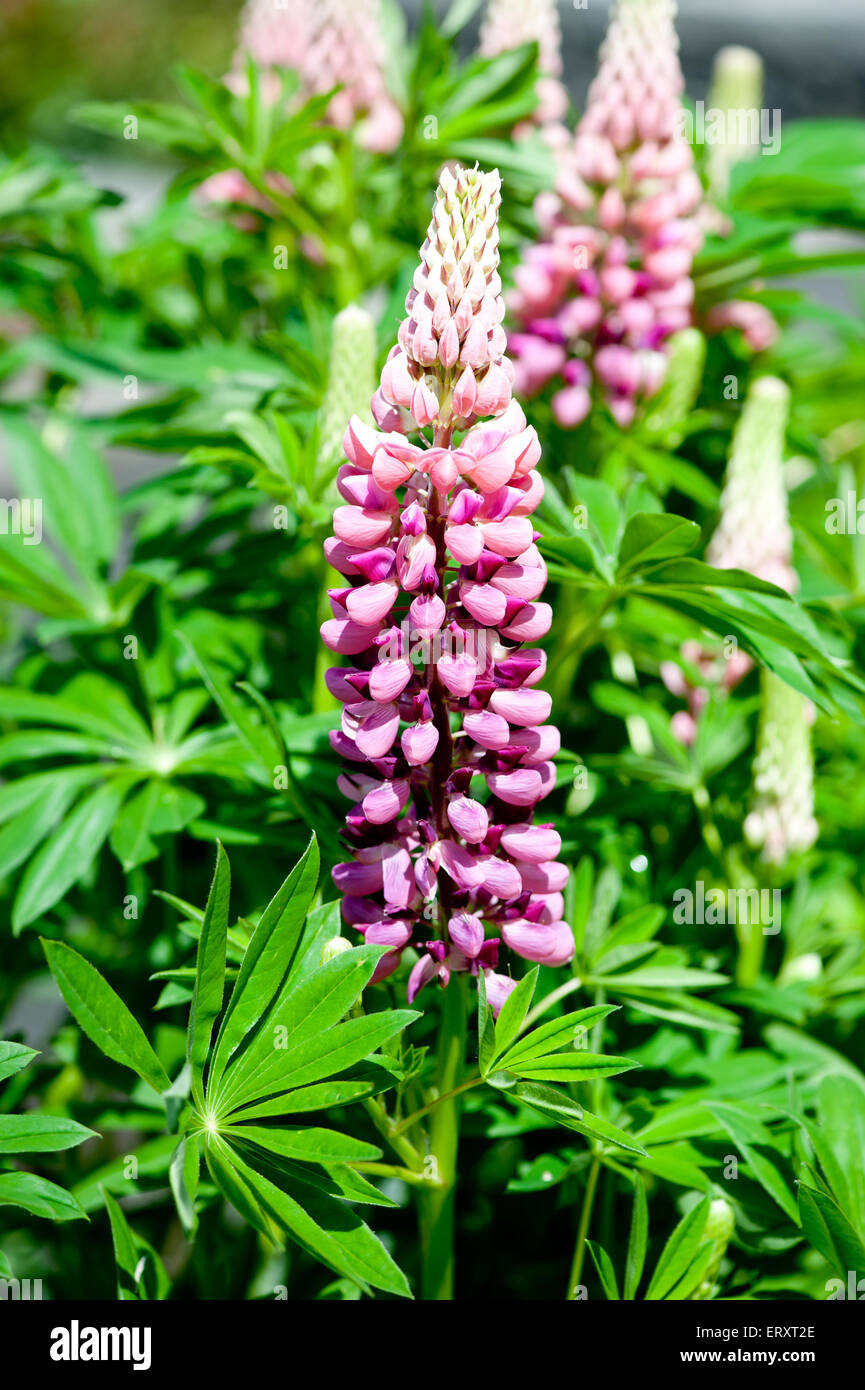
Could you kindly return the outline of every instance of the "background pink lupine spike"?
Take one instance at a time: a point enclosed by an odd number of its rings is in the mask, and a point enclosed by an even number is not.
[[[533,117],[534,124],[542,125],[562,120],[568,110],[568,94],[560,80],[563,70],[561,50],[561,24],[556,0],[489,0],[481,25],[479,50],[482,56],[493,57],[531,42],[538,43],[538,68],[540,76],[537,86],[538,105]]]
[[[321,627],[324,644],[352,662],[331,672],[328,686],[343,703],[341,726],[331,741],[346,763],[340,787],[354,801],[343,832],[349,856],[333,873],[345,897],[344,918],[370,939],[393,946],[379,966],[378,978],[396,969],[409,939],[419,955],[408,982],[411,998],[426,983],[463,971],[488,975],[495,1009],[507,998],[509,980],[496,972],[501,939],[526,959],[559,965],[573,956],[574,938],[561,918],[561,893],[568,871],[556,862],[561,840],[551,824],[533,824],[534,807],[553,789],[557,730],[545,726],[551,699],[538,685],[546,666],[542,652],[522,645],[545,635],[552,617],[549,605],[537,601],[547,576],[530,517],[544,492],[535,470],[540,454],[536,433],[511,395],[498,267],[499,172],[444,170],[398,341],[383,371],[377,412],[397,413],[403,434],[376,433],[354,416],[345,433],[341,492],[354,500],[336,509],[330,553],[343,570],[330,594],[334,617]]]
[[[328,107],[329,122],[343,129],[358,125],[358,137],[366,148],[387,153],[398,145],[403,131],[402,114],[388,93],[384,78],[386,51],[380,0],[249,0],[241,16],[236,56],[230,84],[236,88],[245,84],[243,68],[248,56],[264,68],[288,67],[298,71],[302,99],[341,87]],[[278,84],[273,83],[273,96],[277,96]]]
[[[537,198],[536,212],[543,239],[526,251],[509,304],[515,329],[509,344],[515,356],[515,389],[533,394],[552,383],[557,386],[552,403],[557,422],[568,429],[579,425],[589,412],[593,385],[621,427],[630,426],[640,402],[658,391],[666,371],[665,345],[671,335],[691,323],[693,292],[690,266],[703,237],[695,215],[703,194],[684,132],[681,102],[682,82],[672,0],[618,0],[600,54],[600,64],[572,143],[559,153],[555,187]]]

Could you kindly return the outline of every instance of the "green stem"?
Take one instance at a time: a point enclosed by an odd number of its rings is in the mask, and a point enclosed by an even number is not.
[[[392,1131],[392,1135],[398,1135],[411,1127],[421,1117],[452,1098],[482,1083],[486,1079],[478,1075],[463,1082],[452,1090],[437,1097],[415,1111],[399,1123]]]
[[[585,1254],[586,1243],[601,1165],[600,1156],[596,1154],[593,1158],[587,1181],[582,1207],[568,1289],[567,1300],[573,1302],[577,1290],[580,1285]]]
[[[434,1162],[432,1175],[438,1185],[420,1196],[420,1226],[422,1253],[422,1298],[428,1301],[449,1301],[453,1299],[454,1277],[454,1228],[460,1107],[459,1090],[466,1049],[467,1021],[466,976],[454,976],[444,993],[438,1044],[437,1092],[441,1103],[432,1108],[430,1127],[430,1156]]]
[[[418,1172],[422,1169],[423,1160],[408,1138],[397,1133],[390,1117],[381,1102],[374,1098],[369,1098],[364,1102],[364,1106],[377,1130],[401,1160],[413,1171]]]
[[[429,1187],[431,1180],[423,1173],[404,1167],[373,1161],[357,1161],[351,1165],[354,1170],[365,1175],[396,1178],[410,1185]]]

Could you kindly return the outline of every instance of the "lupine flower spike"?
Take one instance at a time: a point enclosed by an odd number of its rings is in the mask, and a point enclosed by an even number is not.
[[[736,164],[752,156],[756,151],[755,132],[759,132],[759,118],[763,96],[763,62],[759,54],[748,47],[732,45],[720,49],[714,60],[708,106],[711,112],[721,111],[726,119],[707,145],[706,152],[710,196],[719,199],[726,198],[731,172]]]
[[[792,565],[792,541],[783,471],[783,453],[790,398],[789,388],[779,378],[761,377],[750,388],[735,431],[722,494],[720,522],[707,547],[706,558],[716,568],[737,568],[793,592],[797,582]],[[677,663],[661,663],[660,674],[671,693],[686,698],[689,708],[673,715],[672,730],[684,744],[692,743],[697,733],[697,717],[709,698],[709,686],[713,684],[731,690],[752,668],[751,658],[737,650],[724,658],[702,647],[697,641],[686,643],[681,652],[686,661],[698,668],[706,684],[692,684]]]
[[[701,210],[702,225],[707,229],[728,236],[733,225],[715,203],[726,200],[731,173],[736,164],[753,156],[759,136],[763,93],[763,63],[759,54],[747,47],[730,46],[720,49],[715,59],[708,105],[714,119],[713,137],[705,148],[709,195]],[[778,326],[772,314],[764,305],[752,300],[729,300],[715,305],[707,314],[706,325],[712,333],[731,328],[741,331],[745,343],[755,352],[766,350],[777,340]],[[714,115],[717,111],[723,116],[720,123]]]
[[[573,956],[573,936],[562,915],[567,869],[557,860],[561,838],[550,823],[533,823],[534,808],[554,787],[559,732],[547,723],[551,700],[539,687],[547,663],[536,643],[550,628],[551,609],[539,599],[547,577],[530,516],[542,497],[537,436],[512,398],[498,266],[499,174],[444,170],[402,324],[372,405],[379,430],[352,418],[343,441],[346,460],[337,480],[345,504],[337,508],[325,554],[344,580],[330,594],[334,617],[321,627],[324,643],[352,663],[328,672],[328,684],[344,708],[331,744],[345,762],[339,785],[352,802],[343,834],[351,855],[333,871],[347,924],[390,949],[379,967],[379,978],[393,971],[410,942],[419,954],[409,980],[409,997],[434,978],[444,985],[454,971],[484,972],[489,1000],[497,1012],[514,983],[497,969],[501,942],[526,959],[559,965]]]
[[[537,84],[538,103],[533,119],[535,124],[543,126],[562,120],[568,109],[568,94],[562,83],[561,27],[556,0],[489,0],[480,33],[480,52],[482,56],[493,57],[531,42],[538,43],[538,65],[541,76]]]
[[[265,69],[287,67],[298,71],[301,100],[341,87],[328,107],[327,120],[342,130],[358,124],[358,138],[367,149],[388,152],[400,142],[403,126],[402,116],[384,86],[384,67],[386,55],[380,0],[249,0],[242,14],[236,58],[229,83],[236,91],[245,88],[244,64],[249,56]],[[279,94],[279,80],[275,72],[270,80],[273,99]]]
[[[374,373],[376,354],[376,338],[375,323],[371,315],[358,305],[350,305],[334,316],[327,386],[319,416],[319,461],[327,464],[340,454],[346,419],[357,413],[367,425],[373,423],[369,402],[375,388]]]
[[[761,677],[761,710],[753,772],[752,806],[744,824],[745,839],[753,848],[761,848],[763,859],[779,865],[791,854],[809,849],[817,838],[818,828],[814,815],[813,757],[811,745],[811,728],[814,718],[814,708],[809,700],[772,673],[764,671]]]
[[[690,324],[693,295],[690,265],[703,237],[695,215],[703,194],[683,128],[674,0],[618,0],[600,55],[600,65],[571,149],[560,163],[555,190],[538,196],[536,213],[544,240],[530,249],[516,275],[516,289],[508,302],[518,328],[509,341],[516,358],[515,390],[534,393],[553,381],[562,383],[553,397],[553,412],[562,427],[576,427],[589,412],[593,385],[623,428],[632,422],[639,402],[658,391],[666,371],[665,345],[670,335]]]

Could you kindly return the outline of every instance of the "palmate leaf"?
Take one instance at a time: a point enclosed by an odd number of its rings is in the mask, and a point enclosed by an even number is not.
[[[267,1010],[288,974],[318,878],[320,853],[313,837],[302,858],[264,911],[244,954],[241,970],[223,1017],[208,1077],[208,1088],[216,1090],[232,1056],[254,1026]]]
[[[318,851],[314,836],[302,859],[268,905],[248,940],[238,940],[241,965],[224,1009],[231,869],[221,844],[207,906],[196,926],[198,941],[185,1068],[172,1087],[138,1023],[98,972],[66,945],[44,942],[51,969],[78,1023],[108,1056],[130,1067],[164,1095],[170,1126],[179,1123],[182,1134],[149,1141],[137,1154],[141,1174],[167,1176],[185,1232],[195,1234],[201,1156],[221,1192],[247,1220],[271,1239],[284,1231],[361,1288],[408,1295],[406,1279],[345,1201],[393,1205],[351,1165],[377,1161],[382,1152],[375,1144],[321,1125],[302,1127],[276,1123],[288,1115],[314,1112],[368,1095],[390,1079],[387,1056],[355,1077],[339,1075],[370,1058],[375,1050],[420,1015],[410,1009],[350,1016],[386,947],[355,947],[320,965],[321,933],[335,928],[332,904],[309,915],[308,939],[303,924],[318,876]],[[126,1186],[123,1165],[115,1163],[88,1179],[80,1188],[81,1203],[91,1208]],[[130,1234],[115,1210],[112,1216],[125,1288],[129,1289]],[[224,1017],[214,1043],[212,1030],[221,1012]]]
[[[307,1082],[322,1080],[367,1055],[388,1035],[386,1020],[394,1015],[377,1015],[340,1022],[360,997],[384,950],[379,946],[363,946],[341,954],[298,983],[289,979],[265,1016],[261,1020],[241,1053],[233,1060],[207,1101],[222,1114],[245,1102],[257,1100],[274,1091],[292,1089]],[[367,1051],[354,1055],[368,1037],[374,1039]],[[338,1062],[338,1056],[347,1048],[351,1054],[351,1061]]]
[[[211,1175],[241,1213],[253,1226],[271,1239],[281,1230],[287,1231],[313,1254],[338,1272],[358,1283],[362,1289],[376,1288],[401,1296],[412,1296],[405,1277],[367,1226],[344,1203],[328,1197],[310,1185],[283,1180],[283,1185],[279,1186],[247,1164],[231,1146],[219,1137],[206,1141],[205,1152]]]
[[[108,836],[127,792],[137,779],[135,774],[119,774],[85,797],[63,823],[45,842],[29,864],[22,878],[13,908],[12,919],[13,930],[17,933],[53,907],[90,867]]]

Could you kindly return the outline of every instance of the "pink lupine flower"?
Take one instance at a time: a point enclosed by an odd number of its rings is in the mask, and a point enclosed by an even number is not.
[[[764,351],[773,345],[778,338],[779,328],[775,318],[765,306],[755,301],[739,300],[730,300],[714,306],[707,315],[706,324],[710,331],[717,332],[727,328],[739,329],[746,344],[755,352]]]
[[[493,57],[531,42],[538,43],[538,65],[540,76],[536,89],[538,104],[533,116],[534,123],[541,126],[560,121],[568,110],[568,94],[560,80],[563,70],[561,51],[561,27],[556,0],[489,0],[481,26],[479,51],[483,57]]]
[[[249,0],[242,16],[233,72],[227,80],[235,91],[245,90],[244,64],[248,56],[270,72],[265,90],[272,101],[278,98],[281,82],[273,69],[284,66],[298,71],[301,100],[339,88],[328,108],[327,119],[342,130],[357,125],[359,141],[368,149],[385,153],[395,148],[401,139],[404,120],[387,91],[383,77],[386,54],[380,0],[296,0],[276,5],[273,0]]]
[[[325,645],[351,662],[328,672],[328,688],[344,704],[341,725],[330,740],[345,764],[339,787],[353,802],[343,834],[350,855],[332,874],[343,898],[343,915],[365,938],[391,947],[378,967],[378,979],[395,970],[409,941],[420,954],[408,984],[411,999],[431,979],[445,985],[454,971],[483,974],[496,1013],[514,983],[496,971],[501,941],[525,959],[559,965],[573,956],[573,937],[562,918],[566,867],[557,861],[561,839],[551,824],[533,824],[534,807],[554,788],[558,731],[547,725],[551,699],[539,686],[547,659],[533,644],[550,627],[551,609],[539,599],[547,575],[530,516],[543,496],[537,436],[511,395],[498,264],[499,173],[444,170],[404,319],[372,404],[380,431],[353,417],[344,436],[339,488],[346,503],[337,508],[325,554],[342,579],[330,593],[333,616],[321,629]]]
[[[558,385],[552,400],[553,413],[564,428],[576,427],[590,411],[592,384],[622,427],[630,425],[640,401],[652,396],[662,384],[666,369],[664,346],[671,335],[691,323],[693,294],[690,265],[703,237],[695,215],[703,193],[683,131],[681,100],[683,82],[678,60],[674,0],[618,0],[600,55],[600,64],[572,145],[560,154],[555,190],[540,195],[535,208],[543,240],[527,250],[508,303],[517,329],[509,344],[515,355],[515,390],[533,393],[552,383]]]

